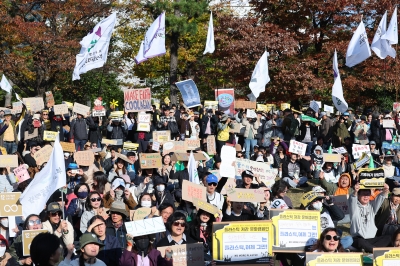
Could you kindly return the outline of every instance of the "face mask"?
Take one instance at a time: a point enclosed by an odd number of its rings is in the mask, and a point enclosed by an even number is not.
[[[150,242],[148,238],[143,238],[145,239],[139,239],[135,240],[135,243],[137,250],[138,248],[139,254],[142,254],[142,251],[146,256],[147,254],[147,252]]]
[[[318,201],[319,202],[314,202],[312,205],[315,210],[321,210],[323,205],[322,202]]]
[[[5,254],[6,250],[6,247],[0,247],[0,257],[1,257]]]
[[[88,196],[88,192],[84,191],[86,192],[78,192],[77,194],[78,198],[83,199],[87,197]]]
[[[142,200],[141,202],[141,206],[144,207],[151,207],[152,204],[151,201],[146,201]]]
[[[9,223],[8,219],[5,219],[1,220],[1,225],[4,227],[8,228],[9,224]]]
[[[116,190],[118,191],[115,191],[115,194],[117,198],[121,198],[124,192],[125,191],[120,190]]]
[[[163,185],[157,185],[156,189],[157,187],[157,191],[162,192],[165,190],[165,186]]]

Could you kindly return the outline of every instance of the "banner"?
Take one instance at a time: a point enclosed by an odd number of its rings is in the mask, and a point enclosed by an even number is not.
[[[270,81],[268,65],[268,60],[269,54],[265,49],[265,51],[257,63],[254,70],[253,71],[249,85],[250,89],[252,93],[251,94],[256,98],[258,98],[261,92],[264,92],[266,84]]]
[[[306,252],[306,266],[327,266],[340,265],[347,266],[345,265],[352,266],[363,266],[363,253],[353,253],[335,252],[331,253],[319,252]]]
[[[352,67],[362,62],[371,56],[371,52],[369,44],[368,38],[363,21],[361,21],[352,38],[348,46],[346,54],[346,66],[351,67]]]
[[[23,211],[23,207],[19,201],[21,194],[20,192],[1,192],[0,195],[0,217],[21,216],[22,216]]]
[[[390,247],[382,248],[373,248],[374,266],[395,266],[400,265],[400,248]]]
[[[226,114],[233,114],[234,116],[234,89],[218,89],[216,90],[215,91],[215,97],[218,102],[218,110]]]
[[[360,168],[358,174],[360,182],[360,189],[367,189],[376,188],[380,189],[384,187],[385,181],[385,176],[384,169],[382,168],[368,169],[370,168]]]
[[[166,230],[162,217],[158,216],[160,217],[151,218],[140,220],[135,221],[127,222],[124,223],[126,228],[127,233],[132,235],[134,237],[145,235],[153,234],[161,232],[165,232]]]
[[[128,89],[124,91],[124,102],[125,110],[129,112],[137,112],[148,111],[152,111],[151,98],[151,92],[150,88],[145,88],[141,89]]]
[[[157,250],[160,251],[162,257],[164,257],[166,248],[170,248],[173,252],[172,257],[173,262],[173,266],[204,266],[204,248],[203,243],[196,243],[194,244],[173,245],[164,247],[157,247]]]
[[[272,249],[274,234],[274,229],[271,221],[246,221],[242,222],[213,222],[213,246],[212,255],[218,266],[219,265],[240,265],[251,265],[255,264],[260,265],[270,265],[271,258],[273,257]]]
[[[251,160],[239,158],[236,159],[235,168],[235,175],[236,179],[241,179],[241,175],[243,171],[248,170],[252,171],[254,175],[258,175],[260,179],[267,187],[271,187],[275,182],[278,173],[278,169],[274,168],[271,169],[271,165],[267,163],[261,162],[256,162]],[[253,182],[257,182],[254,179]]]
[[[193,80],[189,79],[187,80],[175,83],[175,84],[181,92],[182,98],[186,106],[189,108],[195,107],[201,105],[201,102],[198,90],[196,85]]]
[[[212,12],[211,11],[210,16],[208,28],[206,44],[205,51],[204,49],[203,55],[207,53],[213,53],[215,49],[214,35],[213,20]]]

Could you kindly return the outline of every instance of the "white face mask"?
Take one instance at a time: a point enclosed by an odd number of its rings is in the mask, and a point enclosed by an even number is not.
[[[143,200],[141,202],[141,206],[144,207],[151,207],[152,203],[151,205],[151,201],[147,201]]]
[[[162,192],[165,190],[165,186],[163,185],[157,185],[156,189],[157,187],[157,191]]]
[[[8,218],[6,219],[2,219],[1,221],[1,225],[4,227],[8,228],[9,224]]]
[[[312,205],[315,210],[321,210],[323,205],[322,202],[318,201],[319,202],[314,202]]]
[[[1,257],[5,254],[6,250],[6,247],[0,247],[0,257]]]

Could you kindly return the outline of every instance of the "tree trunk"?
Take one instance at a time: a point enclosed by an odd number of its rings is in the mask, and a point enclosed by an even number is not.
[[[12,105],[11,103],[12,97],[12,93],[10,92],[11,93],[6,93],[5,98],[5,105],[3,106],[7,107]]]
[[[178,44],[179,36],[179,32],[172,32],[171,34],[170,55],[170,99],[172,104],[178,104],[178,94],[177,96],[178,91],[175,85],[177,81],[178,59],[178,50],[179,42]],[[174,9],[174,15],[179,18],[180,14],[180,13],[178,9]],[[179,0],[175,0],[175,2],[179,2]]]

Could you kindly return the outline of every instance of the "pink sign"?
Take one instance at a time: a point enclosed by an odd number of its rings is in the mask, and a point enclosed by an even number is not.
[[[18,179],[18,183],[20,183],[30,178],[29,174],[27,170],[26,165],[23,164],[13,170],[14,173]]]
[[[220,111],[226,114],[234,114],[234,106],[235,102],[234,95],[234,89],[218,89],[216,90],[215,91],[215,97],[218,102],[218,106],[219,110]]]

